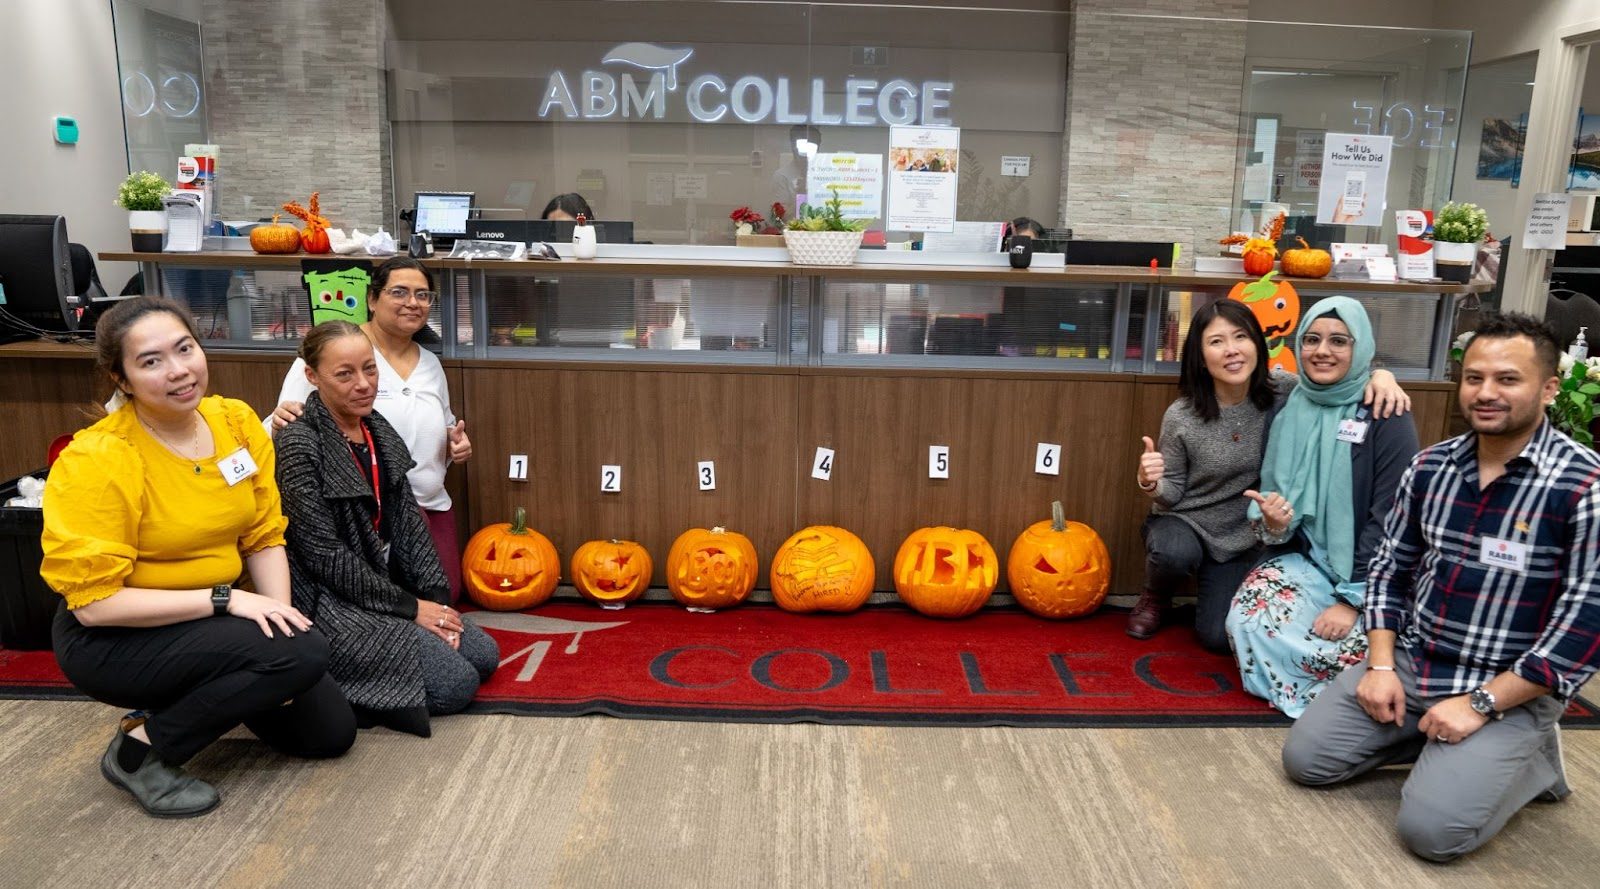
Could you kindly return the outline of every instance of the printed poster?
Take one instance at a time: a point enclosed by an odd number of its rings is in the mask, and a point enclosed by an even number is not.
[[[808,202],[819,207],[832,198],[833,189],[837,189],[844,218],[874,220],[881,218],[883,195],[883,156],[878,154],[841,153],[820,153],[813,156],[809,163],[806,193]]]
[[[1389,170],[1393,147],[1392,136],[1331,133],[1326,133],[1318,199],[1317,224],[1378,226],[1383,224]]]
[[[885,229],[895,231],[932,232],[953,232],[956,220],[956,212],[960,129],[952,127],[891,126],[890,134],[889,204]]]

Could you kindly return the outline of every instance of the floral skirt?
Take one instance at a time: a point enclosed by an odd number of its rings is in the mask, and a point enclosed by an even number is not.
[[[1333,582],[1310,560],[1296,552],[1265,560],[1252,571],[1234,596],[1226,622],[1227,633],[1239,665],[1245,690],[1266,700],[1290,717],[1298,718],[1319,692],[1347,666],[1363,661],[1368,650],[1363,617],[1359,616],[1349,633],[1341,640],[1326,640],[1312,633],[1312,626],[1321,613],[1336,602]]]

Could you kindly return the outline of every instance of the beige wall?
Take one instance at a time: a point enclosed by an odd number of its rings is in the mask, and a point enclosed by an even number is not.
[[[0,213],[60,214],[66,216],[69,237],[94,252],[129,248],[126,213],[113,205],[118,186],[127,173],[126,158],[111,10],[106,0],[7,0],[5,26],[0,28],[0,69],[6,83],[3,132],[0,138]],[[82,137],[76,146],[64,146],[54,143],[52,117],[65,114],[77,119]],[[116,291],[135,269],[106,263],[99,269],[106,286]]]

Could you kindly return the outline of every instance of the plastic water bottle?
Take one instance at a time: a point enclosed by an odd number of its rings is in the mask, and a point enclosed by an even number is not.
[[[576,223],[573,234],[573,244],[574,256],[578,259],[594,259],[597,254],[597,243],[595,229],[589,225],[585,215],[579,214],[576,218]]]
[[[1585,336],[1586,327],[1580,327],[1580,330],[1568,349],[1568,355],[1578,362],[1582,362],[1586,360],[1588,356],[1588,348]]]

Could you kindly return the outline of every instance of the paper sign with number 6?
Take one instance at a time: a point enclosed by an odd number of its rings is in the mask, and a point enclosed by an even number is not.
[[[1035,473],[1049,475],[1061,475],[1060,461],[1062,446],[1056,443],[1038,443],[1036,453]]]

